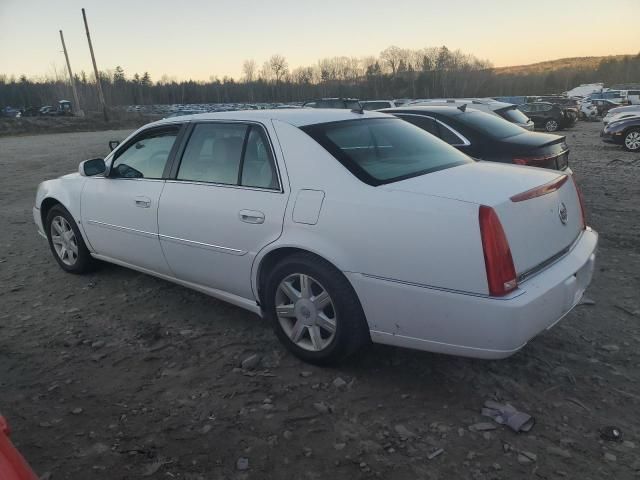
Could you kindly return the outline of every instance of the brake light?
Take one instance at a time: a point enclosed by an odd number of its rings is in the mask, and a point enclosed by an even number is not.
[[[577,184],[577,183],[574,176],[572,174],[571,178],[575,188],[578,197],[580,208],[582,227],[583,230],[586,229],[586,219],[584,203],[584,199],[581,191]]]
[[[519,202],[527,200],[548,194],[558,190],[568,180],[568,175],[564,175],[559,178],[547,183],[513,196],[509,198],[513,202]]]
[[[541,156],[521,157],[517,157],[512,159],[512,163],[519,165],[524,165],[535,166],[538,164],[554,159],[558,155],[553,155],[549,156]]]
[[[482,205],[479,209],[479,223],[484,256],[487,279],[490,296],[503,296],[517,288],[517,279],[514,265],[509,245],[500,221],[494,209],[490,207]]]

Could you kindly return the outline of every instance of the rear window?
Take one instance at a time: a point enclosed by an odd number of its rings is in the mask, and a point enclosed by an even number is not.
[[[525,124],[528,123],[529,119],[528,117],[515,107],[505,109],[496,111],[499,115],[508,121],[515,123]]]
[[[500,139],[510,137],[515,135],[522,134],[524,130],[520,127],[497,116],[478,111],[467,111],[465,114],[456,116],[456,120],[464,124],[493,138]]]
[[[364,182],[374,186],[389,183],[472,162],[470,158],[419,128],[397,118],[352,120],[307,126],[302,129],[322,146],[357,177]]]
[[[377,110],[391,107],[390,103],[389,102],[379,101],[375,101],[373,102],[362,102],[362,106],[364,110]]]

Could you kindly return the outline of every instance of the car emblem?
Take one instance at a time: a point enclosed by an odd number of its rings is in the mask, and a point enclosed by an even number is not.
[[[568,214],[567,210],[566,205],[562,202],[559,207],[558,212],[559,218],[562,224],[566,226],[568,219]]]

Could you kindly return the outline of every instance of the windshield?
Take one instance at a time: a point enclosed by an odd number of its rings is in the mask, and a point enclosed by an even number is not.
[[[352,120],[307,126],[301,129],[307,133],[361,180],[371,185],[380,185],[472,162],[470,158],[425,131],[398,118],[379,118],[375,119]]]
[[[504,109],[495,111],[501,116],[508,121],[514,123],[522,124],[526,124],[529,122],[529,118],[523,113],[514,106]]]
[[[465,114],[456,116],[456,120],[481,132],[486,134],[491,137],[496,139],[500,139],[524,133],[524,129],[512,123],[494,115],[478,111],[473,111],[469,110]]]

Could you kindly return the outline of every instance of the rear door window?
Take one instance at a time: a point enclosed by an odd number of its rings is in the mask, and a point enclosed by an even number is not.
[[[430,117],[420,115],[410,114],[397,114],[398,117],[410,123],[435,136],[439,137],[438,125],[434,119]]]
[[[244,124],[203,123],[195,125],[183,155],[176,179],[234,185],[238,183],[242,150],[248,126]]]

